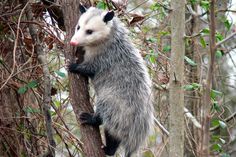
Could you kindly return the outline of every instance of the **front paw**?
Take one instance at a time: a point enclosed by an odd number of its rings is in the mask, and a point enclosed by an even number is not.
[[[72,73],[78,73],[77,69],[78,65],[79,64],[74,63],[70,63],[67,67],[68,71]]]
[[[79,116],[79,118],[81,122],[81,124],[93,124],[94,122],[93,118],[93,114],[88,113],[86,112],[82,112]]]

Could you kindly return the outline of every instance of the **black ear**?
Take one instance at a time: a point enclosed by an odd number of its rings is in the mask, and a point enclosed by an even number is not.
[[[104,16],[103,21],[106,23],[111,20],[113,19],[114,15],[114,11],[110,11]]]
[[[87,9],[83,6],[84,5],[79,4],[79,9],[81,14],[85,13]]]

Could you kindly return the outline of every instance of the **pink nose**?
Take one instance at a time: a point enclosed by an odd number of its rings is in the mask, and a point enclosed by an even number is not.
[[[79,45],[78,44],[78,43],[74,41],[70,41],[70,45],[75,46]]]

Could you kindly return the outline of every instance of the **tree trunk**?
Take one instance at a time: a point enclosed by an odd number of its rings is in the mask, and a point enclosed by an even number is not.
[[[75,112],[78,123],[80,123],[79,118],[80,113],[83,112],[93,112],[93,109],[89,101],[88,84],[88,80],[86,77],[69,73],[70,90],[70,94],[71,102],[74,112]],[[69,0],[65,1],[62,1],[63,10],[65,26],[67,34],[65,42],[65,55],[66,59],[72,60],[76,54],[76,49],[70,46],[68,43],[73,34],[75,29],[74,29],[79,17],[79,7],[80,1],[78,0]],[[104,151],[101,149],[102,143],[98,127],[94,127],[86,125],[80,125],[80,129],[82,137],[83,146],[83,150],[85,154],[86,157],[104,157]],[[77,53],[82,53],[82,51],[78,49]]]
[[[169,157],[183,157],[184,155],[184,114],[183,110],[184,106],[184,94],[183,87],[184,62],[185,46],[184,42],[185,28],[185,0],[178,1],[180,0],[172,0],[171,3],[172,12],[171,23],[171,55],[170,88],[170,142],[170,150]]]

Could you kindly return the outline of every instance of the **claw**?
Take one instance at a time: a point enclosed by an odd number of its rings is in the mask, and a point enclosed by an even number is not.
[[[84,112],[80,114],[79,119],[81,120],[81,124],[90,124],[93,118],[93,115],[89,113],[85,112]]]
[[[76,69],[77,69],[78,64],[74,63],[70,63],[67,67],[68,71],[74,73],[78,72],[77,71]]]

